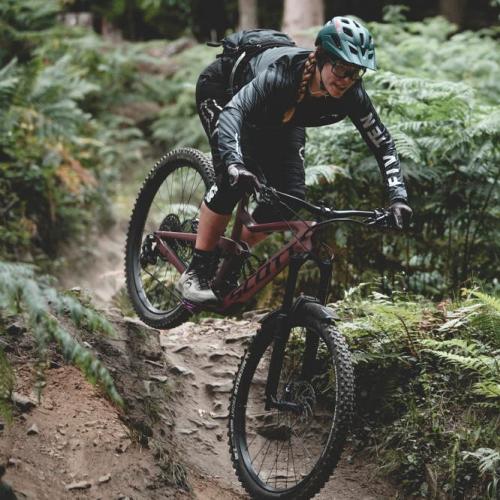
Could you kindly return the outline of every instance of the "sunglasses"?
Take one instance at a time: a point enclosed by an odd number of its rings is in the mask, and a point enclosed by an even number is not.
[[[331,71],[333,75],[339,78],[348,78],[354,81],[360,80],[365,73],[367,68],[362,68],[351,65],[349,65],[342,61],[337,59],[338,60],[330,60],[331,67]]]

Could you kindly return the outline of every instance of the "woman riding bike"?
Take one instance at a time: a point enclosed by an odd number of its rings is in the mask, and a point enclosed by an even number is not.
[[[239,90],[233,95],[234,62],[220,56],[200,74],[196,90],[197,109],[210,143],[217,181],[207,193],[201,207],[195,249],[191,263],[181,276],[176,287],[186,301],[204,305],[218,303],[218,298],[210,286],[218,263],[217,242],[224,233],[234,208],[245,192],[260,184],[262,172],[268,184],[281,191],[303,199],[305,195],[304,157],[305,127],[328,125],[349,117],[373,153],[378,163],[387,191],[391,209],[397,226],[401,229],[409,221],[412,211],[407,202],[407,194],[395,145],[389,133],[380,120],[362,84],[362,77],[367,69],[376,70],[374,44],[370,32],[355,19],[339,16],[327,22],[317,35],[314,51],[296,47],[282,47],[270,48],[251,58],[246,64],[236,85]],[[265,206],[257,206],[252,217],[260,223],[278,220],[281,216]],[[252,246],[263,237],[243,229],[242,240]]]

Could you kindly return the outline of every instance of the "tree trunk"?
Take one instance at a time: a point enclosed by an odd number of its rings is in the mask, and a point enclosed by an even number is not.
[[[257,0],[238,0],[239,16],[239,30],[250,29],[258,27],[258,15]]]
[[[324,5],[323,0],[285,0],[284,7],[282,30],[294,37],[300,45],[305,45],[312,46],[314,42],[313,37],[299,34],[302,31],[315,26],[321,26],[324,22]]]
[[[460,26],[463,21],[466,9],[467,0],[439,0],[439,8],[440,14],[447,18],[451,22],[456,24]]]
[[[296,32],[315,26],[323,25],[324,20],[324,13],[323,0],[310,0],[306,2],[302,0],[285,0],[284,6],[283,25],[283,30],[290,33]]]

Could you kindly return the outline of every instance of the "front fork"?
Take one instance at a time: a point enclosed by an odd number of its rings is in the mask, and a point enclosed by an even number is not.
[[[291,328],[290,323],[290,315],[292,311],[294,295],[299,271],[301,267],[309,258],[309,254],[295,254],[291,259],[283,303],[281,308],[273,318],[274,342],[266,386],[266,399],[265,408],[267,412],[272,408],[284,409],[300,413],[302,409],[298,404],[277,399],[277,394],[286,346],[289,338]],[[302,367],[302,380],[309,380],[312,376],[319,343],[319,338],[311,332],[307,331]],[[332,271],[332,260],[317,262],[320,270],[320,281],[318,293],[318,298],[322,304],[326,303]]]

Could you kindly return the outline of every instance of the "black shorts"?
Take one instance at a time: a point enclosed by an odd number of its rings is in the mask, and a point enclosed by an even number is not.
[[[263,173],[267,184],[279,190],[303,199],[305,194],[304,156],[305,144],[305,128],[295,126],[285,125],[274,129],[260,129],[246,125],[241,132],[241,144],[245,167],[256,173]],[[218,149],[218,121],[220,113],[232,96],[228,85],[231,66],[219,58],[200,73],[196,88],[196,103],[199,116],[210,143],[214,167],[217,178],[217,188],[211,191],[205,202],[210,209],[221,214],[230,214],[243,194],[239,189],[229,186],[226,168],[221,161]],[[267,222],[291,217],[291,213],[283,213],[279,210],[270,210],[268,206],[258,206],[253,215],[258,222]]]

